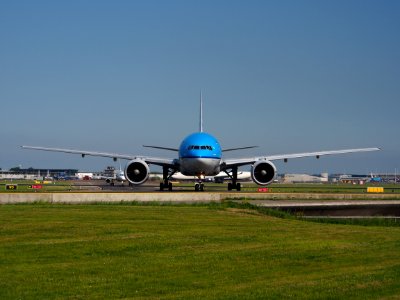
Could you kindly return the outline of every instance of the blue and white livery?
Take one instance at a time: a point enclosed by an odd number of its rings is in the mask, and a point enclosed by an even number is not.
[[[161,158],[146,156],[140,156],[111,153],[87,151],[57,148],[38,147],[30,146],[23,146],[21,148],[47,151],[79,154],[84,158],[86,155],[108,157],[115,159],[113,160],[122,159],[129,160],[125,168],[125,177],[132,185],[140,185],[148,180],[150,172],[149,165],[157,165],[163,167],[163,179],[160,185],[160,190],[168,189],[172,190],[171,176],[177,172],[187,176],[195,176],[199,179],[195,186],[196,191],[203,190],[204,186],[202,180],[207,176],[214,176],[224,171],[231,180],[228,184],[228,190],[234,189],[240,192],[241,186],[237,180],[238,168],[245,165],[251,165],[251,176],[253,181],[259,185],[266,185],[272,182],[276,175],[276,167],[272,162],[278,160],[288,161],[288,159],[306,157],[316,157],[317,159],[324,155],[330,155],[360,152],[377,151],[381,148],[367,148],[312,152],[288,154],[270,155],[233,159],[223,159],[223,152],[252,148],[256,146],[227,149],[222,149],[217,139],[210,134],[203,132],[203,121],[202,96],[200,96],[200,114],[199,131],[191,134],[182,140],[179,148],[170,148],[158,146],[144,146],[144,147],[160,149],[177,152],[178,156],[174,158]]]

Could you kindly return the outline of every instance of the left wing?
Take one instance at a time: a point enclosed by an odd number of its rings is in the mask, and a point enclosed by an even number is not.
[[[372,151],[378,151],[382,149],[375,147],[373,148],[346,149],[340,150],[323,151],[315,152],[311,152],[288,154],[282,154],[274,155],[249,158],[229,159],[224,160],[222,164],[224,168],[228,169],[235,166],[241,166],[249,164],[252,164],[257,161],[262,160],[272,161],[277,160],[283,160],[287,163],[287,160],[292,158],[311,157],[315,156],[317,159],[321,156],[328,155],[333,155],[351,153],[367,152]]]
[[[143,156],[139,156],[123,154],[111,153],[103,152],[87,151],[70,149],[56,148],[39,147],[33,146],[21,146],[22,148],[27,149],[47,151],[54,152],[60,152],[74,154],[80,154],[83,158],[87,155],[92,156],[108,157],[113,159],[115,161],[118,159],[124,159],[129,160],[140,159],[144,161],[149,164],[154,164],[154,165],[174,167],[177,163],[176,159],[172,159],[162,158]]]

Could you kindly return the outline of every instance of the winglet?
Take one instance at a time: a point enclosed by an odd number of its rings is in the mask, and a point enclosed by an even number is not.
[[[202,100],[202,91],[200,91],[200,113],[199,128],[199,132],[203,132],[203,115]]]

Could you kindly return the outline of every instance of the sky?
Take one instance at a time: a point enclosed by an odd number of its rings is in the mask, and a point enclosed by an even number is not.
[[[237,1],[233,0],[131,1],[41,1],[2,1],[0,6],[0,168],[5,169],[18,166],[40,168],[75,168],[81,170],[103,170],[107,165],[116,165],[111,159],[24,150],[19,145],[45,146],[172,158],[176,153],[144,148],[142,144],[177,147],[185,136],[198,130],[199,98],[202,90],[204,105],[204,130],[214,135],[225,148],[255,145],[259,148],[229,153],[231,157],[247,157],[276,154],[369,147],[382,147],[379,152],[333,156],[319,159],[304,158],[275,163],[279,173],[393,173],[400,168],[400,1],[339,0],[335,1]]]

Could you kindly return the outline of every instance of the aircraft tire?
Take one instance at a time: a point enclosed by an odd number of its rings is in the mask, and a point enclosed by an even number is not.
[[[238,183],[236,185],[236,190],[239,191],[241,190],[241,185],[242,184]]]

